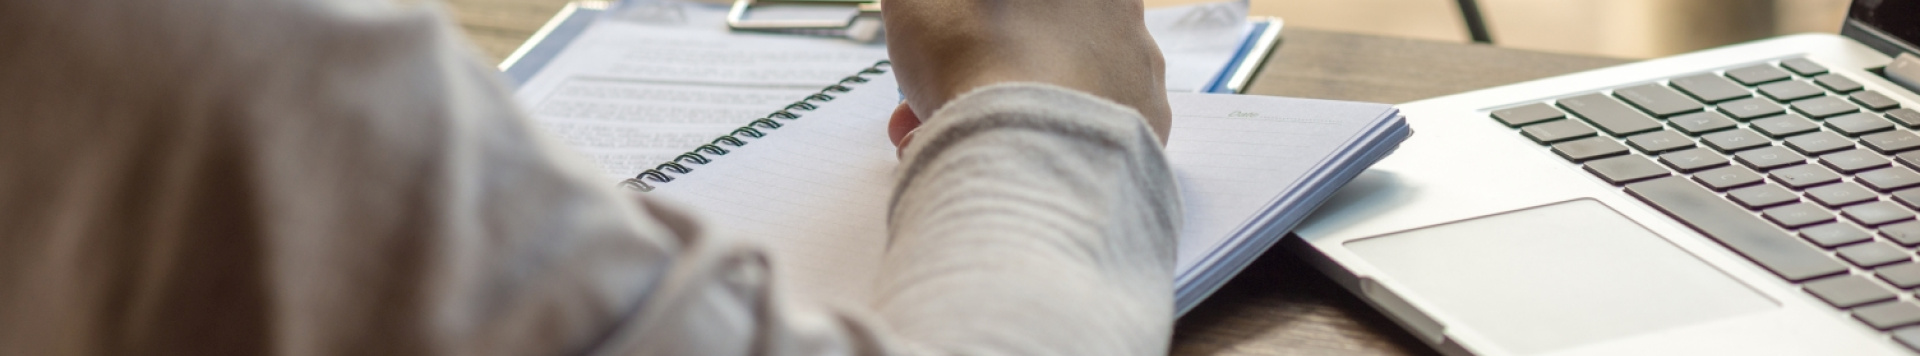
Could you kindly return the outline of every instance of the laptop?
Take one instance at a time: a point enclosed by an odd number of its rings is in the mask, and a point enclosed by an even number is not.
[[[1483,355],[1911,355],[1920,353],[1920,261],[1914,256],[1920,237],[1920,96],[1914,92],[1920,69],[1914,46],[1920,43],[1920,0],[1855,0],[1841,35],[1794,35],[1415,102],[1399,106],[1418,134],[1341,190],[1283,243],[1441,353]]]

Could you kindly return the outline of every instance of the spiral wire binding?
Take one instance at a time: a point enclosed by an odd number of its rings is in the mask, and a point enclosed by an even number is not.
[[[688,165],[703,165],[712,162],[714,156],[722,156],[732,152],[722,146],[742,147],[748,143],[740,137],[757,139],[767,136],[770,131],[777,130],[785,125],[778,120],[799,120],[804,112],[816,110],[819,103],[835,100],[832,94],[849,92],[854,89],[848,85],[868,82],[867,75],[885,74],[891,65],[890,61],[881,60],[857,73],[787,106],[764,117],[752,121],[747,124],[675,158],[620,182],[619,187],[646,192],[656,188],[647,181],[658,183],[672,182],[674,175],[691,173],[693,169]]]

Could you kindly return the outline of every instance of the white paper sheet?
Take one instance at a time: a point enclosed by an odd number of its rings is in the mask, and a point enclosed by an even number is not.
[[[669,0],[636,0],[606,12],[517,90],[516,99],[529,108],[538,123],[595,162],[612,181],[631,177],[798,100],[888,56],[881,45],[852,42],[844,39],[731,31],[724,26],[725,6]],[[1243,2],[1234,1],[1150,9],[1145,20],[1167,59],[1167,83],[1170,91],[1187,92],[1202,90],[1228,64],[1251,29]]]
[[[605,13],[516,92],[517,99],[529,108],[538,123],[599,165],[611,181],[630,177],[799,100],[886,57],[884,46],[826,38],[727,31],[724,22],[725,7],[672,1],[643,1]]]

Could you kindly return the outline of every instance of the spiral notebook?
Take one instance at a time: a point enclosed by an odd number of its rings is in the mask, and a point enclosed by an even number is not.
[[[887,238],[884,220],[898,160],[884,130],[890,114],[899,101],[898,86],[884,60],[747,125],[619,184],[695,207],[724,233],[761,238],[773,248],[773,263],[786,274],[786,287],[805,297],[845,301],[868,300]],[[1411,133],[1396,109],[1384,104],[1238,95],[1172,93],[1170,97],[1175,119],[1167,150],[1187,213],[1178,243],[1176,281],[1178,310],[1183,314],[1272,245],[1339,187],[1387,153]]]

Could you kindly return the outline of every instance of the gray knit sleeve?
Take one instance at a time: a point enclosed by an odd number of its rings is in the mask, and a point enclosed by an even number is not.
[[[1005,84],[982,88],[954,100],[925,123],[906,152],[890,216],[891,241],[879,284],[879,311],[897,333],[923,347],[968,353],[1120,355],[1165,353],[1173,319],[1172,284],[1174,238],[1181,218],[1173,179],[1157,141],[1137,111],[1091,95],[1043,84]]]

